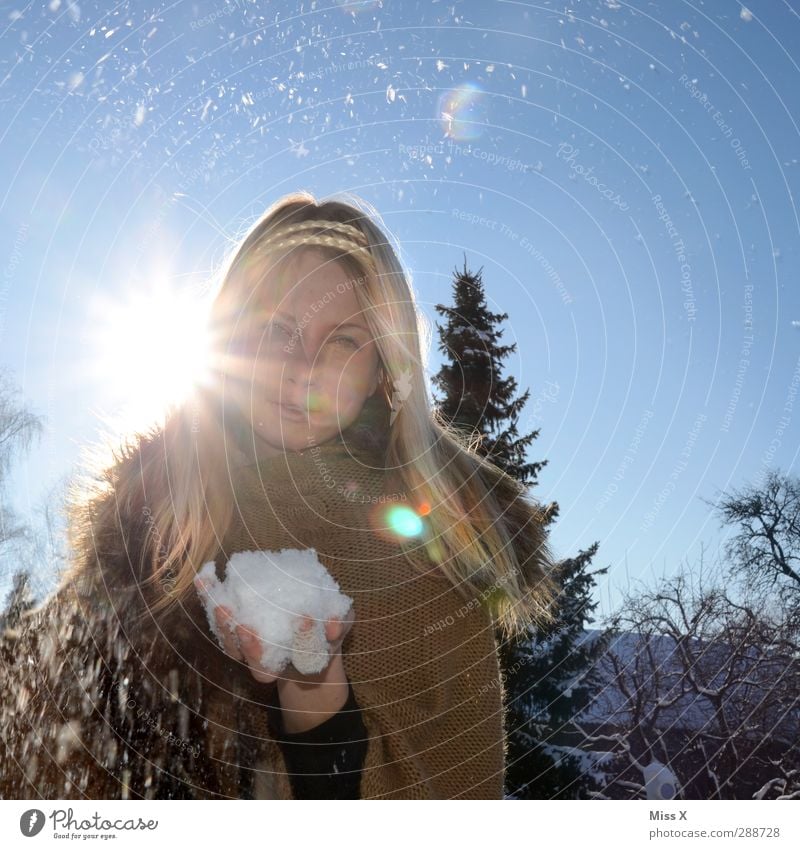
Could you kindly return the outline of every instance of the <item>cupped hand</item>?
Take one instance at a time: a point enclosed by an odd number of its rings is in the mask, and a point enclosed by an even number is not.
[[[290,662],[282,672],[275,672],[261,665],[261,661],[264,645],[258,634],[243,624],[237,624],[233,632],[229,626],[233,615],[231,610],[223,605],[214,605],[214,615],[217,629],[223,640],[224,651],[234,659],[246,662],[254,679],[261,683],[270,683],[277,680],[317,683],[325,679],[326,673],[335,659],[340,659],[342,645],[353,624],[355,613],[352,605],[344,619],[333,618],[325,623],[325,632],[328,643],[328,661],[324,669],[315,674],[304,675],[296,670]],[[201,599],[205,600],[208,591],[201,578],[197,577],[194,582]],[[302,632],[312,627],[314,620],[311,616],[304,616],[300,628]]]

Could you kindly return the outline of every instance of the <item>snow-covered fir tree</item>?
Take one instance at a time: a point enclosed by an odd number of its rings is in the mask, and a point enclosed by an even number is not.
[[[570,718],[578,714],[588,700],[591,667],[599,646],[585,641],[585,625],[591,622],[594,575],[589,569],[597,545],[558,565],[562,590],[556,620],[546,634],[534,630],[510,642],[497,633],[500,662],[505,684],[508,751],[505,795],[516,798],[578,798],[591,781],[578,757],[568,755],[568,748],[559,745]],[[442,396],[433,398],[442,417],[461,430],[480,439],[476,450],[523,484],[532,488],[547,461],[529,462],[527,450],[541,431],[519,435],[519,417],[531,394],[529,389],[517,398],[517,380],[512,376],[503,377],[505,359],[516,351],[516,344],[503,345],[501,324],[509,315],[489,310],[481,270],[471,272],[464,257],[463,270],[453,269],[452,306],[438,305],[434,308],[446,319],[437,329],[443,364],[432,380]],[[548,525],[558,516],[558,504],[544,505]]]
[[[531,630],[529,635],[502,650],[503,664],[507,672],[507,716],[510,732],[506,783],[508,794],[520,799],[563,798],[582,798],[587,791],[600,789],[590,755],[577,747],[584,740],[573,731],[572,720],[580,715],[590,702],[598,686],[595,662],[605,648],[605,637],[587,630],[597,604],[592,598],[596,575],[605,573],[606,569],[591,570],[591,562],[599,546],[595,542],[589,549],[558,563],[558,575],[561,591],[554,621],[546,631]]]
[[[516,344],[502,345],[500,324],[508,318],[508,313],[491,313],[486,302],[481,269],[474,273],[468,271],[465,257],[463,271],[454,270],[453,293],[453,306],[438,305],[434,308],[447,319],[444,327],[439,326],[439,349],[443,356],[443,363],[433,382],[444,394],[435,399],[443,418],[467,433],[486,435],[487,439],[482,453],[490,456],[495,464],[524,483],[534,483],[539,472],[547,462],[529,463],[526,459],[527,448],[539,434],[538,430],[519,438],[517,428],[518,418],[530,395],[530,389],[517,399],[517,380],[512,376],[502,378],[502,361],[516,350]]]

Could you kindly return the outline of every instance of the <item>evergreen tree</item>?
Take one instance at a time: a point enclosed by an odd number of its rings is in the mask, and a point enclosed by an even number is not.
[[[501,378],[503,360],[516,350],[516,344],[502,345],[500,323],[508,318],[508,313],[491,313],[486,302],[481,268],[475,274],[468,270],[465,256],[463,271],[454,270],[453,307],[438,305],[434,308],[447,319],[444,327],[438,327],[440,341],[439,348],[445,359],[439,372],[431,381],[445,393],[436,403],[443,417],[459,429],[476,436],[491,437],[492,443],[488,450],[484,443],[480,453],[490,456],[495,464],[524,483],[534,483],[539,471],[547,464],[526,462],[527,447],[539,434],[538,429],[525,437],[518,437],[517,420],[530,395],[529,390],[516,400],[517,382],[513,376]]]
[[[597,604],[592,598],[596,575],[605,573],[607,569],[589,570],[599,544],[594,543],[589,549],[557,563],[557,575],[561,590],[554,622],[543,632],[530,628],[530,633],[501,649],[502,665],[507,672],[506,695],[508,704],[506,714],[509,732],[506,784],[507,794],[519,799],[564,798],[580,798],[587,789],[598,790],[584,766],[585,760],[572,753],[582,740],[570,731],[572,718],[578,716],[588,705],[597,687],[595,661],[605,647],[605,639],[594,635],[587,629]]]
[[[597,648],[585,641],[585,627],[595,606],[590,600],[596,572],[589,572],[590,563],[598,544],[557,566],[562,588],[556,620],[545,634],[533,629],[513,640],[504,640],[499,630],[496,634],[506,697],[505,718],[508,740],[506,795],[522,798],[578,797],[585,782],[575,758],[565,757],[552,746],[554,736],[586,705],[591,684],[589,673]],[[509,315],[488,310],[481,270],[470,272],[465,257],[462,271],[455,268],[452,292],[453,306],[438,305],[434,308],[447,320],[439,329],[439,349],[445,361],[432,382],[444,395],[434,399],[443,419],[477,439],[476,450],[521,483],[532,488],[547,461],[528,462],[527,449],[541,431],[519,436],[518,418],[530,395],[530,389],[517,398],[517,383],[513,376],[502,378],[504,360],[516,350],[516,344],[501,345],[502,331],[500,325]],[[547,525],[558,517],[558,504],[544,505]]]

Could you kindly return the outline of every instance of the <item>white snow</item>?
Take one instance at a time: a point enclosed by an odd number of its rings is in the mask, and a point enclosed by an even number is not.
[[[68,759],[73,751],[79,748],[81,729],[82,728],[80,719],[72,718],[59,729],[56,740],[57,749],[56,754],[56,761],[59,765],[63,765]]]
[[[211,629],[222,647],[223,641],[214,617],[214,606],[223,604],[232,611],[229,627],[233,633],[237,624],[241,624],[258,633],[263,643],[261,665],[273,673],[281,672],[290,661],[301,674],[313,674],[322,671],[328,663],[328,644],[325,632],[326,621],[333,618],[344,619],[352,604],[352,599],[341,592],[338,584],[318,559],[316,549],[272,551],[247,551],[233,554],[227,564],[223,582],[217,581],[214,561],[204,564],[198,575],[208,589],[202,596]],[[315,620],[305,633],[299,629],[305,615]]]

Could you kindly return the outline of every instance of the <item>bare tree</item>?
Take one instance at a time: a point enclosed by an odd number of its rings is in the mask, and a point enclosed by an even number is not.
[[[788,611],[762,595],[742,601],[732,598],[719,582],[706,586],[682,573],[639,595],[629,595],[612,622],[610,648],[599,664],[605,685],[578,725],[589,745],[615,751],[617,769],[602,795],[635,799],[645,795],[645,770],[653,761],[664,765],[676,776],[683,798],[749,798],[754,796],[785,795],[800,768],[800,661],[797,630]]]
[[[774,766],[779,774],[765,783],[763,787],[753,795],[755,799],[774,798],[780,800],[800,799],[800,768],[788,768],[780,762],[775,762]]]
[[[15,556],[20,568],[28,572],[33,578],[32,588],[37,596],[45,596],[59,579],[67,563],[66,526],[66,496],[70,478],[68,473],[52,486],[43,496],[40,502],[32,512],[23,543],[14,546]]]
[[[767,475],[763,486],[748,485],[738,492],[722,497],[717,504],[712,504],[725,524],[738,526],[739,530],[725,549],[733,571],[760,585],[774,588],[778,585],[793,594],[797,604],[800,599],[800,480],[772,469]]]
[[[26,408],[20,399],[18,389],[6,370],[0,368],[0,553],[9,541],[25,538],[26,526],[18,517],[7,502],[6,493],[7,478],[13,464],[22,452],[28,450],[34,438],[40,435],[43,428],[43,422],[41,418]]]

